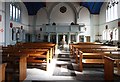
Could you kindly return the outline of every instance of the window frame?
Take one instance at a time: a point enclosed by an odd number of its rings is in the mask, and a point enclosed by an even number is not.
[[[10,3],[10,14],[9,12],[10,16],[10,20],[13,21],[17,22],[21,22],[21,9],[19,4],[17,3],[12,3],[14,2]],[[12,8],[12,9],[11,10],[11,8]]]
[[[114,28],[113,31],[113,40],[116,40],[117,41],[119,37],[118,34],[118,28]]]
[[[106,10],[106,22],[114,21],[114,20],[118,19],[118,12],[117,14],[118,10],[118,6],[119,0],[113,0],[115,1],[111,0],[109,1],[111,2],[108,2]]]

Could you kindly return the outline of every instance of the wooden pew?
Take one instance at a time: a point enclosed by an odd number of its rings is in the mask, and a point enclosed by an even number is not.
[[[79,59],[80,63],[80,71],[84,70],[83,69],[83,65],[81,64],[95,64],[93,65],[98,64],[96,65],[100,64],[104,64],[104,58],[103,60],[104,55],[109,55],[111,51],[113,52],[117,51],[117,47],[111,47],[107,46],[95,45],[91,44],[93,45],[88,44],[90,45],[73,45],[73,51],[72,51],[74,58],[75,56],[75,58],[77,64]],[[103,53],[104,52],[109,52],[109,54]],[[84,58],[84,62],[82,61]],[[80,56],[80,57],[77,56],[81,55]]]
[[[45,48],[46,49],[46,48],[49,48],[50,49],[50,54],[51,54],[50,58],[52,59],[53,56],[54,56],[56,50],[57,45],[51,43],[43,43],[43,42],[42,43],[41,42],[40,43],[36,42],[36,43],[25,43],[21,45],[17,45],[17,48],[19,46],[19,47],[22,47],[22,48],[25,47],[25,48],[29,48],[30,49],[30,48],[42,48],[42,49]],[[51,48],[51,49],[50,49]]]
[[[13,50],[9,50],[9,48],[7,52],[7,50],[3,50],[2,55],[2,60],[3,58],[2,62],[7,62],[6,73],[6,81],[8,81],[8,82],[13,80],[14,77],[15,79],[14,74],[18,74],[18,79],[16,80],[21,81],[25,80],[26,76],[27,66],[27,60],[28,54],[26,53],[21,52]]]
[[[0,82],[5,82],[5,72],[7,63],[4,63],[0,65]]]
[[[86,53],[86,52],[90,53],[94,52],[92,53],[97,52],[104,52],[117,51],[117,47],[104,46],[96,45],[83,45],[85,46],[79,45],[73,45],[73,48],[72,53],[75,58],[77,56],[74,56],[77,50],[81,50],[81,51]]]
[[[40,43],[25,43],[23,44],[19,44],[19,47],[18,45],[13,47],[17,48],[21,49],[19,50],[24,49],[24,52],[26,48],[27,51],[31,51],[31,50],[36,52],[40,51],[38,52],[42,51],[46,52],[46,61],[42,62],[44,61],[40,61],[40,59],[43,59],[43,55],[42,57],[36,57],[38,56],[34,57],[30,57],[26,60],[28,60],[28,63],[46,63],[47,60],[47,65],[50,63],[48,62],[52,60],[52,58],[53,54],[52,56],[53,52],[54,48],[53,50],[55,44],[52,44],[51,46],[50,42],[47,46],[47,44],[44,45]],[[45,45],[46,45],[46,46],[45,47]],[[48,52],[48,50],[49,50],[49,51]],[[48,54],[47,55],[47,53],[48,53]],[[44,57],[45,57],[45,56],[44,55]],[[48,68],[47,67],[47,69],[48,69]]]
[[[104,67],[104,79],[108,81],[113,81],[114,79],[114,63],[118,63],[117,64],[118,71],[117,74],[120,75],[120,54],[111,54],[113,55],[105,56],[104,57],[104,62],[105,60]]]
[[[15,45],[20,46],[46,46],[47,47],[48,46],[53,48],[53,55],[56,50],[57,45],[49,42],[29,42],[27,43],[23,43],[18,45],[18,44]]]
[[[52,60],[52,56],[51,56],[53,53],[54,48],[53,50],[55,44],[53,45],[54,44],[50,45],[51,44],[47,45],[38,44],[40,45],[37,44],[39,43],[35,44],[37,43],[33,44],[32,43],[30,44],[25,44],[27,43],[23,44],[25,43],[21,43],[16,45],[11,46],[11,45],[7,47],[3,47],[4,52],[3,53],[3,57],[4,61],[2,62],[6,62],[7,60],[7,62],[11,63],[15,62],[16,59],[17,61],[19,65],[20,66],[14,66],[17,67],[18,67],[19,71],[19,81],[21,81],[25,79],[26,75],[25,73],[26,73],[25,71],[26,69],[23,70],[23,68],[26,68],[27,64],[26,66],[27,61],[29,63],[29,62],[31,63],[35,62],[34,63],[42,62],[38,60],[35,60],[33,61],[34,58],[46,58],[46,61],[43,61],[43,62],[44,64],[44,62],[47,63],[46,71],[48,69],[48,65],[51,58]],[[28,57],[26,61],[26,58],[25,57]],[[10,64],[7,66],[12,65]],[[14,67],[12,68],[14,69]],[[24,74],[23,72],[24,70]],[[29,54],[29,57],[28,56]]]
[[[101,43],[91,42],[81,42],[77,43],[73,43],[69,44],[70,53],[71,51],[72,53],[73,46],[76,45],[82,46],[87,45],[87,46],[91,45],[89,46],[94,45],[95,47],[95,45],[99,46],[103,45]]]
[[[74,44],[70,44],[71,48],[70,46],[70,49],[73,55],[74,49],[75,47],[76,49],[76,47],[80,49],[82,49],[85,48],[83,49],[88,48],[92,48],[90,49],[95,48],[93,49],[98,48],[96,49],[104,48],[108,49],[108,46],[105,46],[99,43],[95,43],[87,42],[83,43],[85,42],[79,42],[81,43]],[[112,49],[115,48],[116,50],[116,47],[110,46],[109,49],[112,48]]]
[[[24,47],[19,47],[20,51],[22,49],[24,49],[25,52],[25,48],[28,52],[29,51],[41,52],[45,52],[48,53],[49,56],[46,57],[50,57],[45,60],[49,60],[47,61],[51,62],[53,54],[53,49],[51,47],[47,46],[32,46],[34,47],[30,46],[22,46]]]
[[[106,54],[102,52],[98,53],[86,53],[80,52],[80,58],[79,63],[80,61],[79,67],[81,68],[79,68],[82,73],[83,69],[83,64],[94,65],[104,65],[104,56],[107,56],[111,54]]]
[[[47,49],[30,49],[24,48],[26,49],[21,48],[23,49],[19,48],[15,47],[16,48],[11,48],[7,51],[3,50],[7,53],[16,53],[13,51],[12,50],[16,49],[14,50],[18,50],[15,52],[23,53],[24,54],[28,54],[29,56],[27,59],[27,63],[47,63],[46,67],[46,71],[48,69],[48,65],[50,60],[49,55],[49,50]],[[41,59],[45,59],[45,61],[41,60],[40,61],[40,57]],[[39,59],[38,60],[38,58],[39,58]]]

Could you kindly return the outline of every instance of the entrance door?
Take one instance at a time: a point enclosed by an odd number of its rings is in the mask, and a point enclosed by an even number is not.
[[[56,43],[56,35],[51,35],[50,40],[50,42],[55,43]]]
[[[48,35],[44,35],[44,40],[42,41],[47,42],[48,42]]]
[[[32,35],[30,34],[26,34],[26,42],[31,42],[32,41],[31,38],[32,40]]]
[[[90,42],[90,36],[85,36],[86,38],[86,42]]]

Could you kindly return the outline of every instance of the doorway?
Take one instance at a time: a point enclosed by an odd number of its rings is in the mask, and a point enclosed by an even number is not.
[[[90,42],[90,36],[85,36],[86,38],[86,42]]]
[[[56,35],[51,35],[50,38],[50,42],[55,43],[56,43]]]
[[[77,42],[76,41],[76,35],[71,35],[71,43]]]
[[[84,35],[80,35],[79,38],[79,42],[84,42]]]

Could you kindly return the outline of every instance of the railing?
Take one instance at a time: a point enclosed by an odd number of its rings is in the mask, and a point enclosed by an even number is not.
[[[84,32],[85,31],[85,27],[84,26],[86,25],[43,25],[39,28],[42,28],[42,32]]]

